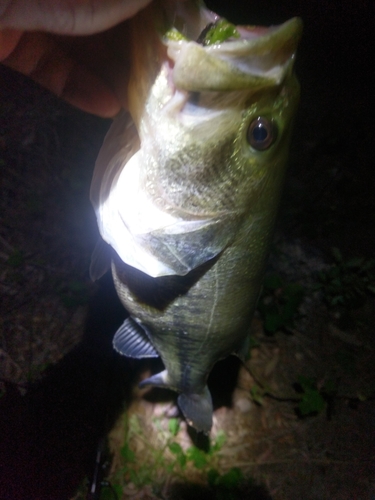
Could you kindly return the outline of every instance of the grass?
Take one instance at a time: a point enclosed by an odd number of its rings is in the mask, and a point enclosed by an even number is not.
[[[153,425],[157,430],[158,442],[154,443],[145,435],[137,415],[132,415],[127,421],[125,426],[128,430],[126,439],[120,451],[122,465],[115,474],[113,481],[113,486],[117,493],[121,491],[120,498],[125,488],[130,485],[140,489],[150,486],[154,494],[158,495],[162,490],[165,484],[173,479],[182,482],[186,482],[186,472],[194,469],[197,477],[209,488],[225,491],[238,486],[243,479],[242,473],[239,469],[231,470],[222,474],[218,471],[218,463],[221,450],[226,440],[225,434],[219,431],[214,439],[206,447],[197,445],[186,446],[180,439],[180,420],[176,418],[168,419],[166,428],[166,419],[153,418]],[[139,457],[139,446],[147,446],[146,460],[140,464]],[[224,498],[232,498],[228,496]]]

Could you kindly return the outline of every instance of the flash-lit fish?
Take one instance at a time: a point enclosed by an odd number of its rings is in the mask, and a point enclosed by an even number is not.
[[[161,356],[166,370],[145,380],[140,384],[171,388],[179,393],[178,403],[189,424],[200,430],[209,431],[212,424],[212,401],[206,383],[213,364],[233,353],[245,360],[248,351],[249,327],[259,292],[283,180],[293,118],[299,96],[299,87],[292,70],[296,48],[301,34],[301,20],[294,18],[280,26],[268,28],[248,27],[232,27],[198,2],[154,3],[132,20],[134,38],[132,75],[129,88],[130,113],[117,118],[106,137],[97,161],[91,191],[101,236],[113,248],[112,271],[117,293],[130,315],[114,336],[114,346],[121,354],[137,358]],[[105,271],[99,245],[94,253],[91,271],[95,279]],[[155,28],[170,23],[162,44]]]

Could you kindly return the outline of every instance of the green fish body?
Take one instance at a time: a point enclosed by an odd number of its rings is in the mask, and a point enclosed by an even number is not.
[[[301,21],[295,18],[280,26],[270,28],[238,27],[222,42],[210,33],[215,43],[195,42],[208,24],[215,28],[219,18],[194,1],[174,5],[178,15],[172,16],[178,31],[169,31],[152,58],[146,41],[142,47],[136,47],[137,56],[129,91],[134,98],[130,113],[118,117],[106,137],[97,161],[92,185],[91,196],[102,237],[113,249],[112,272],[117,293],[130,315],[114,336],[114,346],[122,354],[136,358],[160,356],[166,369],[140,384],[172,388],[179,393],[178,403],[189,424],[208,433],[212,424],[212,400],[206,384],[209,373],[217,361],[234,353],[245,360],[249,344],[249,327],[261,286],[267,254],[284,178],[293,119],[299,98],[299,86],[292,70],[296,48],[301,34]],[[96,279],[102,273],[100,249],[93,253],[92,273]],[[137,34],[147,18],[147,12],[139,15]],[[170,18],[170,2],[164,18]]]

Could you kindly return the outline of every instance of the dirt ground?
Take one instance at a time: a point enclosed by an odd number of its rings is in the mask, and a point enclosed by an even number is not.
[[[78,112],[18,75],[0,67],[0,296],[0,499],[62,500],[86,498],[86,478],[92,482],[98,446],[106,435],[103,456],[111,462],[100,472],[112,485],[103,488],[101,499],[119,498],[146,499],[188,499],[192,498],[346,500],[375,498],[375,374],[375,308],[373,272],[363,267],[375,257],[375,178],[373,142],[375,128],[372,113],[373,72],[368,41],[371,30],[372,5],[368,2],[331,3],[323,9],[317,1],[306,5],[296,0],[286,7],[271,1],[261,7],[254,1],[254,16],[246,12],[250,22],[276,23],[298,14],[305,20],[305,32],[296,67],[302,86],[302,98],[291,152],[290,169],[267,274],[278,279],[280,285],[267,289],[252,324],[254,346],[245,368],[234,357],[217,364],[209,380],[215,408],[213,429],[209,439],[194,435],[176,413],[174,395],[166,391],[139,391],[137,381],[159,368],[154,364],[126,360],[113,352],[110,340],[126,314],[117,300],[109,275],[95,285],[88,278],[90,256],[97,237],[97,229],[88,194],[93,165],[109,122]],[[332,246],[342,253],[340,284],[330,274],[329,287],[320,287],[319,273],[329,273],[337,263],[331,255]],[[292,318],[283,318],[274,332],[266,331],[273,304],[281,317],[286,303],[292,308]],[[234,21],[245,16],[240,1],[231,8],[217,1],[213,7]],[[296,303],[285,298],[289,289],[298,290]],[[363,265],[349,266],[352,258],[363,258]]]

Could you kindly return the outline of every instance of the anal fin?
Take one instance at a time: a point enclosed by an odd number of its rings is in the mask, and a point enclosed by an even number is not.
[[[165,370],[161,372],[150,377],[146,379],[145,379],[139,383],[139,387],[142,388],[149,386],[159,387],[164,388],[169,388],[168,379],[168,375],[167,370]]]
[[[139,359],[144,358],[159,357],[159,355],[151,343],[143,326],[137,322],[132,317],[128,317],[116,332],[113,341],[113,345],[116,351],[125,356]]]
[[[187,394],[183,393],[178,396],[178,404],[188,423],[197,430],[207,433],[211,430],[212,424],[212,420],[213,408],[211,395],[206,385],[201,394]]]

